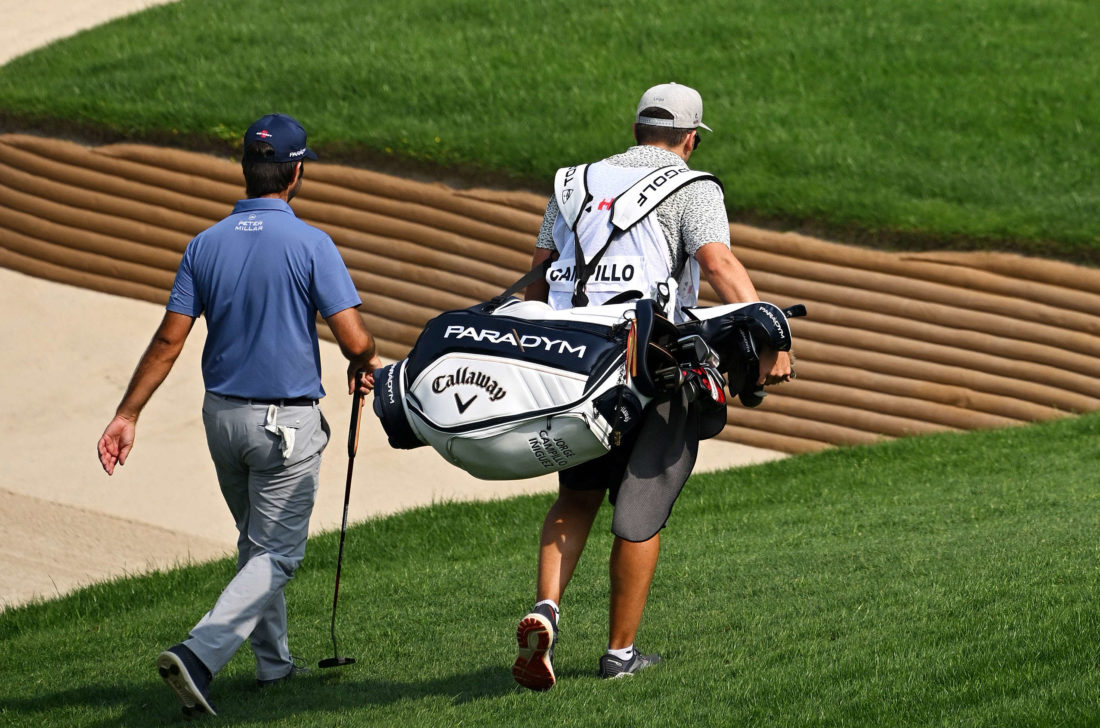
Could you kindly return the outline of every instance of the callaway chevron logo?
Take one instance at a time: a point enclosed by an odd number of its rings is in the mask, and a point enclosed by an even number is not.
[[[465,367],[461,367],[452,374],[436,376],[432,381],[432,391],[436,394],[440,394],[452,387],[463,385],[470,385],[478,387],[486,391],[491,401],[496,401],[506,396],[507,392],[495,379],[485,373]],[[460,413],[471,405],[473,398],[464,403],[456,396],[456,402],[459,407]]]

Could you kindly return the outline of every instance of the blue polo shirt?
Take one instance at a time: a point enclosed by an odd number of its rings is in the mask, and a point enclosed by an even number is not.
[[[201,360],[205,389],[215,393],[246,398],[271,399],[324,396],[315,314],[326,317],[362,302],[336,247],[328,234],[299,220],[286,202],[275,198],[239,200],[229,216],[196,236],[187,246],[176,275],[166,309],[193,317],[205,315],[209,331]]]

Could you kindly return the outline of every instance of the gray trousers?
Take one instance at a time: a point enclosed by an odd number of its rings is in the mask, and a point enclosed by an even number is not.
[[[239,532],[237,572],[208,613],[196,624],[184,644],[216,675],[248,638],[257,661],[257,679],[264,680],[282,678],[294,669],[289,650],[286,608],[283,590],[304,557],[310,519],[318,486],[321,454],[329,440],[329,429],[318,405],[281,408],[232,400],[207,392],[203,406],[203,418],[209,448],[223,495]]]

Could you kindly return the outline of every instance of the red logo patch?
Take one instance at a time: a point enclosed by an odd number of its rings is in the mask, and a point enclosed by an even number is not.
[[[267,139],[273,135],[265,129],[257,133],[257,136]]]

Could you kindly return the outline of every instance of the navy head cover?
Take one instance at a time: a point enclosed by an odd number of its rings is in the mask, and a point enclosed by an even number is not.
[[[790,352],[792,339],[788,318],[806,316],[806,306],[799,304],[783,309],[765,301],[745,304],[729,304],[721,306],[684,309],[689,320],[679,326],[683,332],[696,334],[709,343],[720,359],[719,369],[725,375],[730,393],[738,398],[745,407],[756,407],[761,403],[766,393],[757,383],[760,353],[766,349]]]

